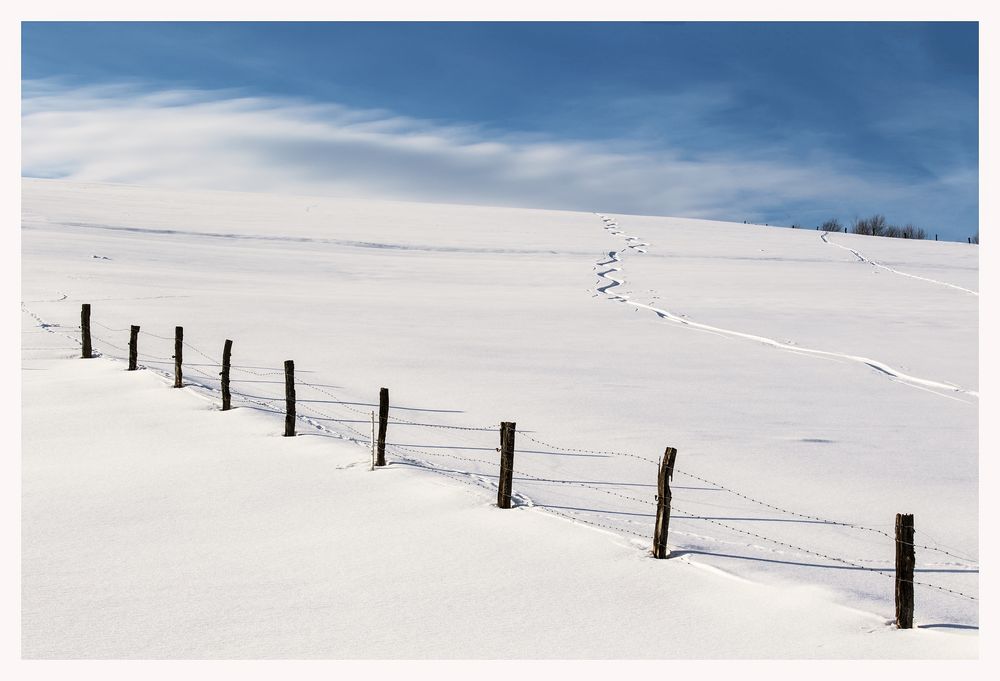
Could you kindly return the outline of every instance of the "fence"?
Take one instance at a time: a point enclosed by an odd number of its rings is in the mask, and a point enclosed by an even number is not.
[[[732,533],[793,550],[861,573],[893,578],[897,627],[913,627],[914,585],[956,598],[978,601],[977,597],[957,589],[914,579],[915,549],[954,558],[974,568],[965,572],[978,574],[978,562],[942,546],[914,542],[913,515],[896,514],[894,535],[877,527],[840,521],[790,510],[676,467],[677,449],[668,446],[659,460],[628,452],[561,446],[535,436],[531,431],[517,429],[514,422],[477,426],[414,421],[391,412],[388,388],[380,388],[376,436],[375,411],[358,408],[368,404],[345,401],[322,385],[296,378],[293,360],[287,360],[282,368],[232,365],[233,340],[225,340],[221,361],[184,340],[183,327],[176,327],[173,338],[142,331],[148,338],[173,342],[173,355],[166,357],[143,352],[145,367],[169,376],[169,370],[155,366],[173,363],[174,387],[190,386],[221,395],[221,410],[230,410],[234,398],[245,406],[285,416],[285,436],[296,436],[295,423],[301,421],[320,431],[371,449],[373,470],[387,465],[387,450],[395,455],[397,463],[414,466],[498,493],[497,507],[506,508],[528,505],[579,523],[650,539],[652,557],[669,558],[668,535],[672,511],[676,520],[720,527]],[[873,567],[867,558],[847,558],[727,523],[721,519],[686,511],[674,503],[670,483],[675,473],[753,505],[807,522],[891,540],[895,553],[895,566]],[[626,483],[599,483],[539,476],[514,467],[515,453],[539,453],[535,450],[515,449],[515,437],[569,456],[624,458],[655,465],[657,494],[651,500],[617,489]],[[654,512],[631,514],[656,518],[651,529],[641,532],[628,525],[616,524],[603,517],[592,519],[552,504],[536,504],[514,490],[515,475],[522,485],[543,483],[608,495]],[[92,321],[90,304],[81,309],[81,343],[84,358],[104,355],[92,348],[94,339],[102,346],[128,354],[128,370],[138,370],[140,327],[116,328]],[[499,435],[499,446],[443,446],[446,451],[433,451],[434,445],[410,445],[386,441],[391,427],[434,429],[447,434],[449,443],[459,436],[490,434]],[[284,406],[278,396],[256,395],[233,388],[232,372],[259,378],[284,376]],[[316,400],[297,398],[295,387],[330,398],[322,403],[364,418],[342,418],[316,406]],[[111,333],[130,333],[127,349],[91,332],[94,324]],[[467,464],[498,470],[496,487],[486,484]],[[426,457],[436,457],[464,463],[469,470],[431,463]],[[471,452],[493,450],[500,455],[491,459],[458,455],[455,451]],[[184,347],[210,363],[183,362]],[[369,436],[350,424],[370,422],[372,426]],[[183,368],[198,376],[197,380],[184,379]],[[50,331],[58,325],[41,324]]]

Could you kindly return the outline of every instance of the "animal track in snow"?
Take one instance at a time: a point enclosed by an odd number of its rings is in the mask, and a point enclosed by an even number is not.
[[[609,259],[597,266],[612,264],[617,266],[596,273],[609,283],[596,288],[597,294],[606,296],[610,299],[653,312],[662,319],[696,329],[722,335],[749,340],[795,353],[825,358],[847,360],[862,364],[898,382],[929,391],[946,398],[958,399],[937,391],[944,391],[972,396],[978,399],[978,392],[949,383],[913,376],[880,361],[866,357],[803,347],[792,341],[783,342],[763,336],[714,326],[693,321],[680,314],[673,313],[663,308],[634,301],[627,292],[610,291],[623,285],[621,251],[612,251],[607,254]],[[622,236],[627,240],[636,241],[638,237],[630,237],[620,230],[615,219],[600,215],[606,229],[613,234]],[[867,262],[871,263],[852,249],[848,249]],[[635,245],[629,244],[627,249],[638,250]],[[960,289],[970,293],[979,294],[967,289]],[[610,276],[614,271],[619,277]],[[826,239],[823,233],[824,241],[833,244]],[[944,285],[961,288],[950,284]]]
[[[829,240],[828,236],[829,232],[823,232],[820,237],[823,242],[851,252],[861,262],[867,263],[876,268],[881,268],[896,274],[948,287],[962,291],[978,297],[979,293],[975,291],[953,284],[929,278],[911,274],[897,270],[882,263],[867,258],[856,250]]]

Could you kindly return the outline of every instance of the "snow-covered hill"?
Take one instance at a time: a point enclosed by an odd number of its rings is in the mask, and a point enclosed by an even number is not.
[[[908,241],[681,219],[220,192],[182,192],[44,180],[22,181],[23,412],[23,650],[27,657],[974,657],[978,619],[977,410],[978,248],[966,244]],[[893,523],[897,511],[916,515],[916,630],[896,631],[893,620]],[[657,460],[666,445],[678,448],[668,561],[650,559]],[[513,511],[495,509],[499,421],[517,421]],[[389,467],[368,472],[371,411],[382,385],[390,389]],[[296,360],[301,438],[281,438],[284,359]],[[218,412],[218,363],[225,338],[233,339],[235,411]],[[177,392],[155,376],[170,373],[175,325],[184,326],[186,388]],[[92,303],[97,361],[78,361],[80,303]],[[123,372],[129,324],[140,324],[140,373]]]

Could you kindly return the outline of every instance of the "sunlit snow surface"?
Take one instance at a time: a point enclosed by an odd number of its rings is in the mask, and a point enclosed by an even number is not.
[[[977,410],[978,247],[669,218],[210,192],[183,192],[24,179],[22,231],[24,414],[24,651],[28,656],[328,656],[531,657],[822,656],[873,657],[974,655],[978,613]],[[593,634],[546,643],[527,636],[497,650],[482,637],[458,637],[457,647],[397,648],[353,634],[334,645],[311,629],[325,615],[300,612],[302,635],[254,630],[243,643],[183,633],[153,645],[154,632],[193,615],[184,611],[139,615],[143,598],[184,599],[173,582],[150,584],[141,559],[101,584],[107,596],[79,603],[70,598],[106,571],[100,541],[129,556],[155,539],[129,534],[148,514],[167,513],[153,525],[189,522],[199,495],[170,497],[226,467],[239,467],[240,453],[222,445],[243,438],[253,472],[236,474],[256,492],[215,491],[211,512],[196,514],[203,547],[225,571],[228,540],[235,555],[254,555],[253,526],[228,534],[227,499],[235,516],[279,495],[281,510],[311,542],[335,536],[338,550],[366,554],[359,524],[422,526],[419,502],[366,516],[354,506],[380,504],[375,476],[420,502],[419,486],[460,490],[457,529],[436,529],[383,567],[353,558],[357,570],[386,570],[398,581],[412,567],[418,588],[436,571],[515,575],[530,596],[538,573],[577,571],[564,587],[601,589],[605,612],[592,615],[625,631],[600,634],[574,616],[562,626]],[[149,380],[122,402],[142,411],[169,404],[197,412],[186,422],[102,415],[95,386],[79,399],[43,391],[46,382],[87,381],[121,393],[129,324],[140,324],[140,364],[151,372],[172,373],[173,327],[183,325],[186,390],[207,398],[200,402]],[[774,595],[758,616],[792,618],[784,632],[755,632],[738,645],[707,648],[733,590],[772,589],[804,607],[791,614]],[[892,632],[895,513],[916,515],[916,632]],[[694,590],[670,607],[689,608],[716,598],[674,649],[648,650],[659,606],[629,579]],[[654,522],[657,460],[666,445],[678,448],[670,531],[671,561],[647,559]],[[494,515],[499,421],[517,421],[514,518]],[[382,385],[390,389],[389,470],[367,472],[371,413]],[[308,591],[328,582],[320,566],[341,560],[334,549],[320,561],[298,544],[285,576]],[[78,354],[80,303],[93,304],[94,346],[111,369],[65,368]],[[268,438],[282,431],[284,359],[296,360],[300,439]],[[506,564],[479,545],[523,518],[538,516]],[[223,341],[233,339],[234,413],[216,413]],[[82,612],[131,621],[120,639],[88,636]],[[350,512],[318,521],[310,509],[326,487]],[[110,503],[116,494],[128,496],[131,512],[96,518],[88,503]],[[406,599],[352,573],[352,590],[371,588],[370,600]],[[142,461],[153,450],[156,468],[177,456],[159,488]],[[450,522],[437,493],[428,498],[427,523]],[[539,608],[563,609],[559,587],[547,583]],[[295,445],[308,460],[269,471]],[[132,427],[143,444],[134,453],[114,430]],[[252,590],[260,574],[250,572],[230,588]],[[811,615],[805,605],[815,600],[839,615]],[[102,454],[84,471],[89,436]],[[579,562],[565,555],[564,543],[586,547]],[[482,605],[482,617],[459,628],[486,626],[493,610]],[[124,460],[135,479],[113,483]],[[208,607],[200,619],[236,617]],[[424,595],[414,607],[443,608]],[[72,518],[77,530],[60,529],[59,517]],[[421,546],[452,555],[419,556]],[[823,617],[833,618],[823,649]],[[732,626],[758,617],[741,611]],[[477,587],[488,603],[489,577]],[[95,541],[73,549],[87,531]],[[67,494],[84,508],[66,508]]]

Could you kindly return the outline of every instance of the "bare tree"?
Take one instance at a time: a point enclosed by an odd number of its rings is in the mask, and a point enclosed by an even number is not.
[[[885,216],[881,214],[875,214],[868,218],[862,219],[855,219],[851,232],[858,234],[877,236],[883,236],[887,226]]]
[[[850,231],[856,234],[865,235],[872,235],[872,231],[869,222],[867,218],[861,219],[855,217]]]
[[[907,223],[902,229],[902,237],[912,239],[926,239],[926,233],[924,229],[915,227],[912,223]]]

